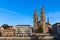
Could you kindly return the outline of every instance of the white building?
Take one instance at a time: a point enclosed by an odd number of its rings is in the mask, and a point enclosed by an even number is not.
[[[15,28],[15,32],[16,36],[27,35],[32,33],[32,27],[29,25],[15,25],[14,28]]]

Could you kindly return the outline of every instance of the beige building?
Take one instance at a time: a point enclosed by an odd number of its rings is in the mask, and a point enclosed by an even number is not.
[[[32,33],[32,27],[29,25],[16,25],[14,26],[15,30],[15,35],[18,36],[22,36],[20,35],[24,36],[22,35],[27,35]]]
[[[49,33],[49,29],[51,28],[51,24],[49,22],[49,18],[47,22],[45,20],[45,16],[46,18],[44,11],[44,6],[42,6],[40,14],[40,21],[38,23],[38,16],[36,8],[34,11],[34,22],[33,20],[34,26],[33,24],[34,27],[33,28],[36,33],[38,28],[38,27],[42,26],[43,30],[43,33]]]
[[[15,29],[11,27],[10,27],[7,29],[3,30],[2,35],[2,36],[7,37],[11,37],[15,36]]]

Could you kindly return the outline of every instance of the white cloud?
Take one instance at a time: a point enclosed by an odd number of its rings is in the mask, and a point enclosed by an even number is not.
[[[6,9],[2,8],[0,8],[0,12],[3,11],[3,12],[7,12],[9,14],[14,14],[15,15],[19,13],[17,12]]]

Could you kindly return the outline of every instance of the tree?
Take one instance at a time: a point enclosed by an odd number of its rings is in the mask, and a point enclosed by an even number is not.
[[[0,27],[3,27],[5,29],[9,28],[9,25],[8,24],[4,24]]]
[[[39,26],[37,32],[38,33],[43,33],[43,29],[42,26]]]

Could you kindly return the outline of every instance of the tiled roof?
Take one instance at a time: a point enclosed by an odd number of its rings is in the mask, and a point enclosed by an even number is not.
[[[51,25],[51,24],[46,22],[46,24]]]
[[[12,27],[8,27],[10,28],[7,28],[7,30],[16,30]]]

